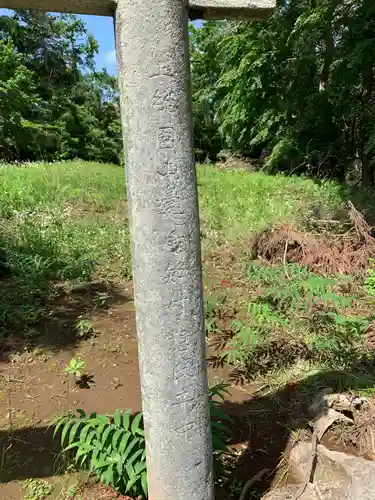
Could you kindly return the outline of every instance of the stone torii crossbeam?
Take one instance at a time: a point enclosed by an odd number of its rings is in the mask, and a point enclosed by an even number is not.
[[[218,19],[227,17],[241,19],[263,19],[275,8],[275,0],[76,0],[0,0],[0,7],[111,16],[115,17],[115,25],[128,198],[130,203],[133,268],[143,410],[146,435],[149,494],[150,500],[214,500],[206,368],[199,221],[193,145],[188,44],[188,19]]]

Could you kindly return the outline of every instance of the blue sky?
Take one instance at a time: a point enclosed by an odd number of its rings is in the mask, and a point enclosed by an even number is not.
[[[116,60],[114,38],[114,34],[113,19],[110,17],[88,16],[79,16],[84,20],[90,33],[96,38],[99,44],[99,53],[97,56],[96,61],[98,69],[106,68],[110,74],[116,73]]]
[[[111,73],[117,73],[116,63],[116,59],[114,41],[114,34],[113,21],[111,17],[88,16],[79,16],[85,21],[89,32],[95,36],[99,44],[99,53],[96,60],[99,69],[106,68]],[[194,24],[198,26],[202,23],[198,21]]]
[[[97,65],[98,69],[106,68],[111,74],[116,74],[116,61],[114,41],[113,19],[110,17],[88,16],[77,16],[84,20],[88,28],[88,31],[98,40],[99,46],[99,53],[96,58]],[[9,14],[12,12],[5,9],[0,9],[0,15]]]
[[[99,44],[99,53],[96,58],[97,68],[100,69],[106,68],[109,73],[113,74],[117,74],[114,36],[113,19],[109,17],[91,16],[83,15],[79,17],[85,21],[89,32],[96,38]],[[8,14],[11,12],[4,9],[0,9],[0,15]]]

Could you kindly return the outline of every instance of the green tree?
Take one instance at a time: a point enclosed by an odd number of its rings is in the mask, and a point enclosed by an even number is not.
[[[19,147],[22,141],[29,141],[38,130],[38,126],[36,126],[27,119],[37,108],[40,103],[36,90],[36,74],[25,66],[22,54],[18,54],[15,50],[11,38],[7,42],[0,40],[0,153],[2,157],[9,161],[19,158]]]
[[[208,159],[215,161],[217,155],[221,149],[225,148],[225,144],[219,132],[219,118],[216,112],[216,99],[215,84],[220,74],[220,70],[216,58],[217,44],[220,38],[218,28],[221,23],[210,22],[206,22],[203,28],[196,28],[192,23],[190,26],[190,37],[191,57],[193,104],[194,135],[195,137],[195,148],[197,159],[201,161]]]
[[[304,172],[314,176],[344,178],[349,173],[359,171],[363,184],[372,185],[374,181],[374,102],[375,4],[367,0],[291,0],[279,2],[274,15],[264,22],[236,22],[205,23],[193,42],[193,80],[198,86],[194,93],[194,103],[198,114],[208,114],[215,117],[216,130],[222,143],[243,154],[258,157],[264,149],[268,153],[263,166],[268,171]],[[205,133],[206,129],[195,127],[198,134]],[[202,101],[202,94],[210,98]]]
[[[72,15],[55,15],[31,11],[15,11],[11,16],[0,16],[0,106],[2,111],[0,137],[0,150],[4,159],[10,161],[70,159],[76,157],[88,160],[121,163],[122,147],[117,86],[117,79],[104,72],[95,72],[94,56],[98,51],[98,42],[88,33],[84,22]]]

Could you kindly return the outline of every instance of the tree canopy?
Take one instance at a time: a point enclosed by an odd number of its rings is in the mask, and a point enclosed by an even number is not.
[[[197,145],[207,147],[209,156],[215,156],[219,148],[225,147],[258,158],[265,152],[263,166],[269,172],[283,171],[333,177],[341,179],[350,174],[360,175],[364,184],[374,184],[375,121],[374,92],[375,24],[375,4],[369,0],[281,0],[275,14],[265,22],[207,22],[199,29],[192,29],[192,61],[196,117]]]
[[[257,160],[256,164],[270,173],[283,172],[344,179],[352,176],[366,185],[374,185],[375,117],[374,77],[375,37],[375,4],[369,0],[279,0],[275,13],[265,22],[206,22],[199,28],[190,26],[195,144],[198,161],[215,160],[220,151],[226,149]],[[122,148],[117,81],[105,71],[97,71],[94,62],[98,47],[96,40],[88,34],[85,24],[74,15],[55,15],[26,11],[18,11],[9,16],[0,16],[0,158],[7,161],[22,160],[57,160],[77,157],[87,160],[121,163]]]
[[[4,161],[44,160],[48,161],[74,158],[119,163],[121,156],[121,130],[119,116],[119,102],[116,78],[103,71],[95,71],[94,57],[98,50],[98,43],[88,33],[84,22],[72,15],[54,15],[31,11],[18,11],[10,16],[0,16],[0,156]]]

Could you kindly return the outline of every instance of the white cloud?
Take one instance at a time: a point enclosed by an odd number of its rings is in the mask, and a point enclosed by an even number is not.
[[[116,52],[114,49],[113,51],[107,52],[105,55],[105,59],[107,64],[110,65],[115,65],[116,63]]]

